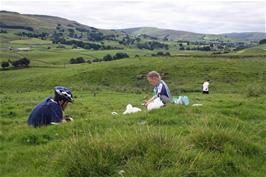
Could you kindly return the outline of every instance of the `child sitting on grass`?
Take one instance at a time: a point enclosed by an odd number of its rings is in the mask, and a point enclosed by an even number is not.
[[[145,106],[148,110],[159,108],[167,104],[172,102],[171,94],[169,89],[165,82],[162,79],[161,81],[161,77],[159,73],[155,71],[152,71],[147,74],[147,79],[152,86],[154,86],[154,95],[151,99],[143,101]]]
[[[70,117],[63,117],[63,112],[67,106],[69,102],[73,102],[73,96],[71,92],[68,88],[60,86],[58,86],[54,88],[55,95],[54,98],[50,97],[46,99],[46,100],[39,104],[34,108],[29,116],[28,120],[28,124],[34,127],[40,127],[45,125],[56,124],[60,123],[61,122],[66,122],[74,120]]]

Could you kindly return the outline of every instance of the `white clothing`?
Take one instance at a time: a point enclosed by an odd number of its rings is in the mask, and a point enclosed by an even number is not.
[[[153,109],[157,109],[163,106],[164,106],[164,104],[161,100],[160,98],[158,98],[154,99],[151,103],[148,104],[147,109],[149,111]]]
[[[203,83],[203,91],[209,91],[208,85],[209,87],[209,81],[208,83],[207,81]]]

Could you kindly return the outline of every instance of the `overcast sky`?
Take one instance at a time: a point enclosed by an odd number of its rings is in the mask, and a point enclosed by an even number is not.
[[[265,32],[266,25],[266,21],[265,17],[266,13],[266,4],[265,0],[241,0],[243,1],[236,0],[232,1],[228,0],[212,1],[214,0],[181,0],[183,1],[173,0],[152,0],[88,0],[90,1],[77,0],[73,1],[69,0],[64,1],[62,0],[37,0],[33,1],[17,0],[1,0],[1,10],[15,11],[20,13],[50,15],[62,17],[80,22],[89,26],[107,29],[116,29],[136,27],[154,27],[171,29],[189,31],[201,33],[213,33],[244,32]]]

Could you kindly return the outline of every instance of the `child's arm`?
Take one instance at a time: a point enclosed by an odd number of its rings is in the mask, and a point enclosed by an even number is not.
[[[144,106],[148,107],[146,106],[158,97],[159,96],[155,95],[152,97],[152,98],[147,101],[146,99],[144,102]]]
[[[148,101],[144,101],[144,105],[147,107],[148,104],[153,101],[157,98],[158,98],[162,90],[163,85],[160,83],[157,89],[157,91],[156,95],[155,95],[150,99]]]

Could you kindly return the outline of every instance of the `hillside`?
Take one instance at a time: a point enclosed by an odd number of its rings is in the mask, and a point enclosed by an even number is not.
[[[265,45],[260,45],[256,42],[230,42],[221,40],[209,42],[212,37],[205,36],[203,41],[177,41],[157,39],[143,35],[130,35],[124,32],[98,29],[82,25],[76,22],[56,17],[0,12],[6,14],[1,22],[0,39],[0,61],[2,65],[0,73],[0,174],[5,177],[172,177],[263,177],[266,173],[266,116],[265,112],[266,100],[266,74]],[[58,85],[69,87],[73,93],[75,101],[67,106],[64,114],[73,117],[74,122],[37,128],[33,128],[27,125],[27,119],[34,106],[53,94],[53,88]],[[160,109],[148,112],[142,105],[143,101],[152,96],[153,90],[146,78],[146,74],[153,70],[157,70],[168,85],[173,96],[187,95],[190,101],[188,106],[169,104]],[[126,115],[122,115],[128,104],[141,108],[142,112]],[[210,78],[210,95],[202,94],[202,82]],[[82,63],[72,63],[78,59],[83,59]],[[121,58],[116,56],[127,56]]]
[[[233,34],[231,39],[224,35],[200,34],[190,32],[146,27],[144,28],[136,28],[120,30],[109,30],[99,29],[81,24],[77,22],[63,18],[43,15],[33,15],[21,14],[14,12],[1,11],[0,14],[0,38],[1,48],[5,49],[17,47],[28,39],[35,38],[46,40],[42,43],[47,43],[57,44],[57,47],[64,47],[81,48],[89,50],[121,50],[129,48],[152,50],[167,50],[170,52],[177,50],[184,51],[211,51],[214,53],[226,53],[238,51],[247,48],[258,46],[258,41],[250,41],[253,37],[257,39],[261,37],[261,35],[250,34],[234,36]],[[23,40],[20,42],[17,40]]]
[[[36,15],[22,14],[15,12],[4,11],[0,11],[0,22],[1,27],[3,27],[7,26],[7,28],[12,26],[31,27],[28,29],[31,29],[35,31],[55,31],[59,24],[63,28],[79,28],[85,30],[96,29],[79,23],[75,21],[70,20],[63,18],[53,16],[43,15]],[[107,30],[106,30],[106,32],[111,32]]]
[[[80,24],[80,23],[63,18],[43,15],[33,15],[21,14],[14,12],[0,11],[0,27],[1,29],[0,34],[1,46],[7,48],[12,48],[11,41],[16,40],[23,40],[29,38],[39,38],[43,40],[47,40],[51,41],[55,44],[71,46],[75,48],[80,48],[96,50],[115,49],[124,49],[125,47],[138,48],[144,48],[152,50],[156,48],[169,48],[168,44],[166,44],[161,40],[154,40],[150,38],[141,38],[113,30],[109,30],[99,29]]]
[[[241,50],[235,53],[238,55],[266,55],[266,44],[262,44],[264,45],[261,45],[254,47],[249,48]]]
[[[98,42],[106,39],[110,41],[115,40],[119,40],[127,35],[111,30],[98,29],[81,24],[75,21],[70,20],[63,18],[51,16],[43,15],[32,15],[16,13],[17,12],[0,11],[0,28],[3,30],[7,29],[8,30],[12,30],[10,35],[13,35],[13,39],[11,36],[11,40],[14,39],[14,36],[25,37],[35,37],[45,39],[49,39],[55,41],[55,43],[59,42],[63,43],[67,40],[84,41]],[[5,40],[8,36],[8,35],[1,34]]]
[[[91,64],[44,66],[40,65],[22,69],[13,69],[0,71],[1,90],[0,95],[0,129],[0,169],[3,176],[19,177],[52,176],[80,177],[85,176],[100,177],[135,176],[148,176],[152,177],[167,176],[241,177],[246,176],[259,177],[265,175],[265,139],[266,135],[265,128],[265,89],[262,84],[266,82],[264,75],[266,62],[260,58],[232,60],[226,59],[209,59],[165,57],[157,58],[142,57],[115,61]],[[56,85],[63,85],[71,88],[75,97],[75,102],[69,105],[64,114],[72,116],[76,121],[70,123],[33,129],[26,124],[27,116],[35,105],[53,93],[52,88]],[[158,70],[162,75],[164,80],[168,83],[173,95],[188,95],[190,99],[190,106],[170,105],[147,113],[141,105],[145,96],[151,96],[152,90],[143,76],[150,70]],[[128,103],[141,108],[142,112],[130,115],[121,115]],[[201,94],[202,81],[207,77],[211,79],[210,95]],[[57,53],[63,52],[59,50],[50,56],[51,62],[59,59]],[[202,107],[193,107],[192,104],[202,104]],[[119,112],[117,116],[112,115],[112,111]],[[32,60],[38,59],[40,55],[36,55]]]
[[[62,18],[49,16],[39,15],[33,15],[21,14],[14,12],[2,11],[0,12],[0,16],[1,26],[3,27],[8,26],[6,27],[19,26],[23,27],[29,27],[28,29],[44,31],[51,31],[55,30],[58,24],[60,24],[65,27],[77,27],[90,28],[88,27],[80,24],[74,21],[72,21]]]
[[[258,32],[244,32],[242,33],[233,33],[221,34],[224,36],[230,38],[242,40],[253,40],[258,41],[266,38],[266,33]]]
[[[198,40],[203,39],[204,35],[190,32],[183,31],[179,31],[167,29],[162,29],[150,27],[143,27],[141,28],[137,28],[121,29],[121,31],[123,31],[129,34],[138,35],[148,35],[152,37],[159,38],[163,39],[166,38],[173,40],[190,40],[188,41],[194,40]]]
[[[173,40],[186,40],[191,41],[208,39],[216,40],[214,39],[226,40],[230,40],[234,39],[243,41],[246,40],[253,40],[258,41],[265,38],[266,34],[266,33],[251,32],[247,33],[243,32],[244,33],[236,33],[220,34],[216,35],[212,34],[202,34],[189,32],[185,31],[181,31],[168,29],[164,29],[148,27],[141,27],[137,28],[134,28],[122,29],[118,31],[123,31],[129,34],[139,35],[143,34],[151,36],[156,38],[160,38],[162,39],[167,38]]]

